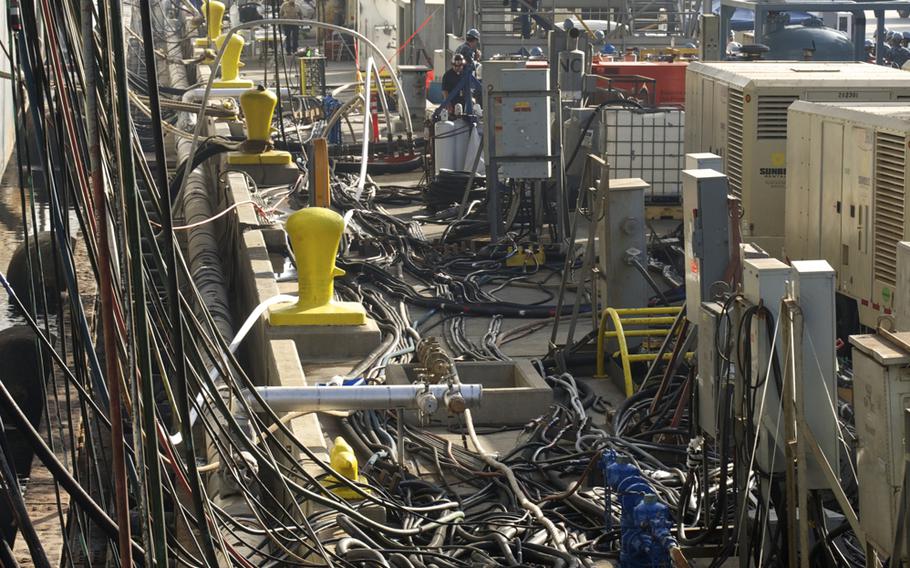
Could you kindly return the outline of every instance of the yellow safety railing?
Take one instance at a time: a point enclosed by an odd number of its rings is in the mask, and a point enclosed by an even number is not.
[[[682,307],[656,307],[654,308],[629,308],[623,309],[607,308],[603,310],[599,322],[597,338],[596,371],[596,378],[606,378],[604,347],[607,338],[616,338],[620,350],[612,355],[620,357],[624,380],[626,397],[631,396],[634,392],[631,370],[631,362],[654,361],[657,357],[657,353],[629,354],[626,337],[658,337],[667,336]],[[626,330],[626,326],[646,326],[646,329],[638,329]],[[608,331],[607,326],[611,321],[614,329]],[[672,354],[666,353],[663,358],[668,360]]]

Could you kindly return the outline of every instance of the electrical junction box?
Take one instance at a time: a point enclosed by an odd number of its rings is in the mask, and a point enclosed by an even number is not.
[[[693,153],[685,155],[685,169],[689,170],[694,169],[708,169],[723,173],[723,161],[721,157],[711,153]]]
[[[688,319],[694,324],[698,324],[701,302],[713,300],[711,289],[716,282],[724,280],[730,257],[729,234],[729,219],[727,203],[727,177],[715,170],[686,170],[682,172],[683,182],[683,205],[686,303]]]
[[[727,338],[717,338],[715,334],[718,320],[721,316],[723,305],[717,302],[703,302],[700,306],[698,314],[698,343],[697,352],[698,358],[697,377],[697,396],[698,420],[702,431],[707,435],[716,439],[718,430],[717,417],[718,413],[717,370],[724,372],[724,366],[730,364],[721,360],[717,352],[716,345],[723,345]]]
[[[898,331],[910,331],[910,286],[906,286],[897,287],[897,292],[895,300],[895,329]],[[902,241],[897,244],[897,277],[899,282],[910,282],[910,242]]]
[[[758,432],[755,461],[764,472],[784,472],[786,464],[783,448],[784,430],[780,414],[780,394],[770,368],[772,344],[782,365],[785,359],[785,350],[781,341],[775,341],[768,335],[766,319],[757,314],[750,323],[749,338],[752,360],[748,364],[750,368],[750,386],[753,390],[754,406],[752,416]],[[743,271],[743,294],[747,302],[754,306],[761,304],[767,308],[773,319],[773,330],[780,318],[780,303],[786,292],[787,285],[791,278],[791,267],[772,257],[745,260]]]
[[[649,185],[641,179],[610,179],[608,190],[599,192],[595,199],[602,200],[603,214],[600,224],[601,230],[596,246],[599,268],[602,278],[598,279],[603,308],[645,308],[652,292],[644,278],[631,261],[632,256],[644,267],[648,267],[644,195]]]
[[[703,61],[713,61],[718,59],[720,55],[726,48],[726,41],[721,36],[720,16],[715,14],[702,14],[700,17],[700,26],[701,36],[699,44],[700,46],[700,54],[699,59]]]
[[[804,418],[828,463],[833,465],[835,472],[839,472],[840,435],[836,409],[837,397],[837,382],[835,338],[836,319],[835,310],[835,271],[825,260],[792,261],[793,295],[803,314],[802,363],[802,396]],[[808,489],[824,489],[830,487],[820,465],[810,451],[808,455],[807,480]]]
[[[826,259],[837,272],[837,292],[856,301],[861,325],[875,328],[881,316],[893,314],[896,298],[907,284],[897,274],[897,250],[899,241],[910,239],[906,201],[908,174],[907,146],[910,141],[910,103],[816,103],[797,101],[789,110],[791,137],[788,141],[788,160],[796,165],[787,179],[784,252],[791,259]]]
[[[891,557],[903,475],[906,437],[905,409],[910,407],[910,353],[877,335],[858,335],[848,338],[853,348],[854,403],[857,444],[857,472],[861,524],[869,540],[881,555]],[[910,334],[898,333],[903,341],[910,341]],[[906,549],[901,556],[906,557]]]
[[[567,118],[563,130],[562,150],[568,183],[570,188],[577,187],[583,174],[587,155],[593,154],[602,158],[603,152],[603,138],[601,134],[602,122],[596,115],[596,109],[591,107],[569,108],[566,114]]]
[[[525,92],[530,94],[503,94],[499,114],[502,124],[502,131],[496,133],[496,138],[502,140],[502,145],[497,144],[497,158],[503,177],[518,179],[549,179],[552,174],[552,163],[548,158],[551,153],[551,102],[549,94],[549,68],[525,68],[523,69],[503,69],[502,74],[502,82],[505,91]],[[509,162],[509,157],[537,158],[532,161]]]
[[[695,62],[688,65],[686,84],[686,106],[685,149],[686,153],[713,152],[724,159],[724,172],[729,176],[731,192],[743,201],[742,235],[745,242],[754,242],[774,256],[781,258],[785,231],[785,196],[788,167],[787,154],[787,109],[796,100],[869,103],[910,99],[910,75],[900,70],[859,62],[813,62],[756,61],[752,62]]]
[[[486,91],[491,90],[495,93],[499,93],[506,88],[503,79],[503,71],[507,69],[523,69],[526,63],[525,59],[497,59],[483,61],[484,73],[483,86],[484,90],[481,94],[481,105],[484,110],[484,138],[487,142],[494,139],[491,135],[491,129],[495,129],[495,152],[498,156],[503,153],[502,128],[501,114],[500,110],[502,101],[502,96],[498,94],[491,95]],[[489,143],[484,143],[484,162],[490,165],[491,148]]]

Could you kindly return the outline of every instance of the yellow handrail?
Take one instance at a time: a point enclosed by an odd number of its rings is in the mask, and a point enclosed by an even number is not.
[[[617,309],[608,307],[604,309],[599,320],[597,339],[596,370],[596,377],[600,378],[605,377],[605,362],[604,345],[606,337],[617,338],[619,350],[614,356],[619,355],[623,372],[625,391],[627,397],[634,393],[634,384],[632,378],[630,362],[649,361],[657,358],[656,354],[640,354],[630,355],[625,337],[642,337],[667,335],[670,330],[666,328],[625,331],[624,327],[628,325],[672,325],[682,307],[634,308],[625,308]],[[612,321],[614,331],[608,331],[607,327],[608,321]]]

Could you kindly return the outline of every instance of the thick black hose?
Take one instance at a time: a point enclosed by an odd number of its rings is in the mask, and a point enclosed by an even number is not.
[[[190,172],[194,170],[200,165],[210,158],[234,150],[234,148],[225,145],[212,142],[207,142],[198,149],[193,156],[193,161],[192,165],[189,169]],[[172,199],[176,199],[182,185],[183,177],[187,174],[186,161],[182,161],[176,169],[174,176],[169,185],[168,190]]]
[[[28,440],[35,453],[55,479],[78,504],[81,509],[93,520],[112,541],[117,542],[119,534],[118,526],[72,476],[59,461],[18,406],[5,386],[0,380],[0,405],[12,421],[21,434]],[[136,541],[131,541],[135,562],[142,564],[145,554],[143,549]]]

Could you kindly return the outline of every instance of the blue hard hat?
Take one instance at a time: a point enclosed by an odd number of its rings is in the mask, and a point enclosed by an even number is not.
[[[910,31],[904,31],[902,34],[903,39],[908,40],[910,40]]]
[[[480,34],[478,30],[474,28],[470,28],[466,33],[466,39],[478,39],[480,38]]]
[[[688,42],[684,44],[683,47],[689,49],[695,49],[697,46],[695,44],[691,42]]]
[[[536,47],[532,47],[529,53],[529,56],[534,57],[540,57],[544,55],[543,50],[539,47],[534,46]]]
[[[605,43],[600,51],[604,54],[612,54],[616,53],[616,49],[614,45],[609,43]]]
[[[865,47],[870,48],[868,47],[873,47],[874,45],[873,41],[869,39],[866,39],[864,43]]]

